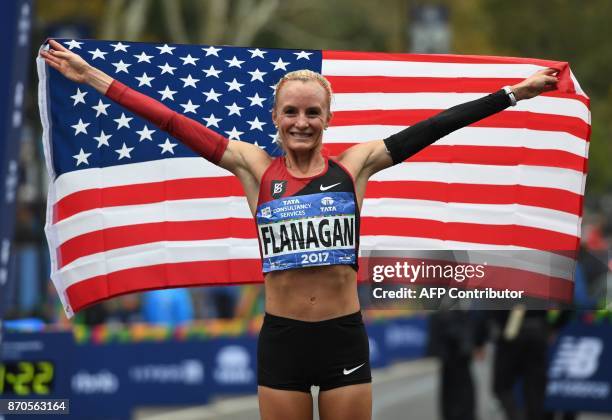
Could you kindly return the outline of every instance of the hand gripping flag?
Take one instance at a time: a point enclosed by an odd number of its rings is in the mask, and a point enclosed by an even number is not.
[[[384,138],[439,111],[514,84],[547,66],[560,70],[559,88],[450,134],[403,163],[376,174],[369,182],[362,212],[361,250],[460,249],[574,251],[578,248],[590,129],[589,101],[565,62],[483,56],[425,55],[176,45],[87,40],[62,40],[62,44],[123,83],[196,120],[233,141],[250,141],[274,156],[281,153],[273,142],[275,132],[270,115],[273,87],[285,72],[307,68],[321,73],[329,79],[334,90],[332,123],[324,136],[324,145],[333,156],[355,143]],[[50,179],[46,229],[52,264],[51,277],[68,314],[96,302],[125,293],[158,288],[261,282],[262,278],[255,228],[239,181],[228,172],[197,156],[179,141],[88,87],[70,82],[38,58],[39,99],[46,163]],[[571,298],[571,278],[557,276],[556,294]]]

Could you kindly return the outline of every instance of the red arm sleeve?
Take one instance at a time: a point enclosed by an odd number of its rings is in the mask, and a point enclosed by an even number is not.
[[[201,156],[216,164],[219,162],[228,145],[229,140],[223,136],[209,129],[200,123],[170,109],[158,101],[132,89],[118,81],[114,80],[106,92],[106,96],[139,116],[149,121],[181,141]]]

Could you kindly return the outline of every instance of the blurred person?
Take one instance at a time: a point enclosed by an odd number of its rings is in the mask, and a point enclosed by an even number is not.
[[[143,320],[148,323],[169,325],[170,326],[175,326],[187,323],[192,321],[194,317],[194,311],[190,293],[186,288],[175,288],[173,289],[163,289],[146,292],[141,295],[141,305]]]
[[[509,311],[490,311],[490,318],[497,327],[499,333],[496,340],[493,364],[493,392],[500,403],[504,412],[506,420],[542,420],[546,416],[544,406],[547,378],[549,345],[554,341],[557,332],[569,319],[570,315],[569,311],[562,311],[560,316],[556,317],[553,322],[549,322],[548,311],[544,310],[526,310],[523,305],[518,305]],[[520,382],[521,387],[522,404],[517,400],[516,387]]]
[[[440,362],[439,403],[442,420],[473,420],[477,418],[475,386],[471,370],[473,359],[483,360],[484,354],[484,346],[487,336],[485,318],[481,312],[461,310],[440,310],[433,313],[430,319],[428,353],[439,358]]]
[[[73,81],[90,85],[99,92],[166,131],[207,159],[237,176],[242,185],[251,211],[257,222],[265,282],[265,316],[258,343],[258,391],[261,415],[264,420],[283,419],[312,419],[311,385],[319,385],[319,415],[327,420],[342,419],[370,419],[372,405],[368,339],[362,319],[357,294],[357,270],[359,215],[368,179],[377,172],[403,161],[443,136],[515,104],[519,100],[528,99],[556,88],[557,80],[555,69],[544,69],[512,87],[508,86],[480,99],[453,107],[385,139],[357,144],[335,158],[329,157],[322,148],[322,134],[331,121],[331,86],[323,76],[307,69],[285,74],[276,85],[272,115],[284,156],[273,158],[255,145],[240,141],[230,141],[199,123],[169,109],[159,102],[123,85],[55,41],[50,41],[50,50],[39,52],[48,65]],[[324,238],[315,242],[317,249],[303,255],[317,259],[284,261],[275,244],[286,242],[291,216],[271,215],[271,208],[298,195],[302,200],[321,201],[321,191],[346,210],[342,221],[333,220],[315,205],[310,219],[333,225],[334,237],[345,238],[350,245],[340,249]],[[308,229],[306,220],[293,222],[295,236]],[[332,247],[337,256],[333,265],[322,259]],[[262,226],[273,221],[279,229]]]

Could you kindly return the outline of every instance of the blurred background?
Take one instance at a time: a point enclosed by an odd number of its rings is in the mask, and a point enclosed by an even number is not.
[[[3,64],[3,82],[16,79],[11,73],[17,67],[20,78],[11,119],[13,130],[3,127],[2,147],[6,156],[15,155],[2,170],[7,206],[2,215],[3,242],[0,248],[0,296],[5,327],[41,332],[68,331],[78,345],[92,347],[90,366],[96,366],[75,379],[58,377],[53,386],[80,391],[83,399],[110,395],[114,384],[112,368],[95,362],[125,354],[116,345],[156,345],[161,355],[171,342],[214,348],[207,340],[231,340],[256,335],[264,308],[261,286],[197,288],[123,296],[87,309],[70,321],[66,320],[49,276],[48,250],[44,234],[47,182],[37,102],[37,80],[34,60],[40,45],[49,37],[111,39],[132,41],[261,47],[519,56],[568,61],[583,89],[591,98],[592,128],[583,227],[586,278],[609,276],[612,204],[612,50],[607,40],[612,19],[612,1],[550,0],[546,2],[489,0],[433,1],[401,0],[333,0],[288,1],[272,0],[97,0],[25,1],[9,0],[0,10],[5,10],[2,22],[14,38],[15,60]],[[396,341],[407,343],[395,371],[406,375],[399,381],[383,368],[389,363],[380,361],[381,386],[389,388],[375,390],[375,419],[407,418],[399,402],[413,399],[414,418],[427,419],[443,418],[436,391],[441,386],[437,359],[424,358],[431,339],[428,313],[401,314],[396,317],[372,313],[373,325],[395,325],[398,332],[380,331],[375,334],[397,335]],[[500,404],[491,400],[489,354],[474,367],[477,379],[478,411],[482,419],[503,418]],[[612,356],[609,312],[604,309],[570,314],[570,318],[600,328],[610,341],[604,349]],[[109,415],[103,418],[163,418],[163,410],[139,410],[127,401],[125,410],[131,414]],[[240,350],[226,352],[226,372],[250,372]],[[257,418],[249,396],[240,401],[229,400],[228,413],[237,407],[250,407],[252,413],[238,412],[235,418]],[[183,417],[174,413],[175,418],[227,418],[208,407],[195,414],[183,409]],[[249,383],[229,380],[225,385],[239,385],[234,393],[249,395],[255,389]],[[145,404],[141,406],[196,405],[190,399]],[[131,378],[155,378],[155,370],[132,371]],[[3,387],[0,380],[0,397],[17,394],[14,385]],[[193,363],[178,374],[197,377],[198,365]],[[585,402],[583,407],[558,405],[561,411],[591,411]],[[599,413],[579,418],[612,418],[602,413],[606,408],[594,406]],[[7,361],[0,375],[19,368]],[[167,354],[181,354],[181,350],[169,346]],[[43,356],[30,356],[35,359],[59,363]],[[12,81],[3,96],[10,96]],[[201,394],[202,405],[210,397]],[[231,388],[222,388],[223,392],[233,394]],[[12,333],[5,333],[7,344]]]

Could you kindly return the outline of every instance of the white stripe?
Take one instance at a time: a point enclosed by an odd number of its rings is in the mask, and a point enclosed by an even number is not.
[[[544,208],[516,204],[508,205],[458,203],[423,200],[384,198],[365,198],[363,205],[362,216],[379,217],[405,217],[448,222],[509,225],[513,224],[543,229],[578,236],[581,218],[572,214]],[[167,221],[218,220],[223,224],[226,217],[251,220],[250,211],[243,197],[226,197],[201,199],[170,201],[143,205],[121,206],[98,209],[82,212],[59,222],[52,228],[59,244],[83,234],[109,228]]]
[[[428,93],[344,93],[334,94],[331,108],[332,112],[342,111],[379,110],[419,110],[423,109],[444,110],[463,103],[481,98],[486,95],[479,93]],[[542,96],[525,101],[521,101],[514,107],[509,107],[504,112],[527,111],[541,114],[560,115],[581,118],[585,123],[590,123],[590,113],[586,105],[579,100]]]
[[[410,162],[398,164],[376,174],[370,179],[377,181],[421,181],[491,185],[518,185],[559,189],[583,195],[583,180],[585,175],[581,172],[568,169],[525,165],[511,166],[479,165],[471,164],[449,163]]]
[[[559,211],[531,206],[515,204],[509,205],[457,203],[447,203],[436,201],[388,198],[364,199],[363,209],[361,213],[362,217],[384,217],[413,218],[439,221],[447,223],[471,223],[487,225],[516,225],[548,230],[578,237],[578,229],[580,225],[581,218],[575,215]]]
[[[463,78],[527,78],[537,71],[547,67],[530,64],[517,64],[455,63],[421,62],[383,60],[345,60],[323,59],[322,64],[322,69],[321,73],[325,76],[381,76],[404,77],[439,77],[450,78],[454,77]]]
[[[465,127],[450,134],[435,142],[434,145],[463,145],[486,146],[521,147],[532,149],[545,149],[565,151],[586,158],[588,154],[588,143],[584,140],[565,132],[540,131],[511,128]],[[330,126],[324,133],[324,143],[353,143],[384,139],[400,131],[403,127],[388,125],[359,125],[357,126]]]
[[[218,220],[222,223],[227,222],[222,219],[231,217],[246,219],[253,219],[245,197],[229,197],[167,201],[147,204],[98,208],[78,213],[55,224],[56,235],[59,245],[72,238],[89,232],[116,227],[168,221],[172,222],[206,220]]]
[[[126,183],[133,184],[148,183],[187,178],[233,176],[230,172],[211,163],[202,158],[195,157],[177,158],[121,165],[103,168],[94,168],[68,172],[63,174],[56,179],[57,200],[77,191],[92,189],[98,189],[126,185]]]
[[[90,255],[77,259],[61,269],[58,274],[63,290],[78,282],[92,277],[99,276],[131,268],[186,262],[260,258],[256,239],[249,240],[225,238],[216,240],[194,241],[159,242],[121,248]]]

